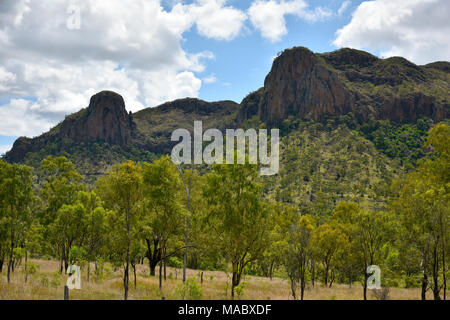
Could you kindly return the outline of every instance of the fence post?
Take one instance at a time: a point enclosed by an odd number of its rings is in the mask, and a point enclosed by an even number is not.
[[[69,300],[69,289],[67,285],[65,285],[64,288],[64,300]]]

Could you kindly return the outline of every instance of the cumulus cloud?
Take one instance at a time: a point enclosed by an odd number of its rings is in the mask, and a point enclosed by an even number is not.
[[[0,156],[4,154],[12,148],[12,145],[0,145]]]
[[[196,0],[189,4],[178,2],[169,9],[164,9],[159,0],[136,0],[132,1],[114,0],[1,0],[0,5],[0,100],[0,118],[9,120],[0,122],[0,135],[20,135],[35,136],[49,129],[66,115],[88,105],[90,96],[101,90],[114,90],[123,94],[128,110],[135,111],[181,97],[198,95],[202,82],[197,73],[204,72],[204,62],[215,57],[211,52],[187,52],[181,45],[184,33],[195,27],[200,35],[210,38],[228,41],[238,36],[247,17],[245,13],[227,4],[225,0]],[[72,7],[78,8],[80,25],[68,23],[68,19],[77,19]]]
[[[351,47],[379,52],[383,57],[396,56],[403,56],[416,63],[423,64],[438,60],[450,60],[450,44],[449,40],[450,26],[448,20],[450,16],[450,2],[446,0],[375,0],[362,2],[353,13],[350,23],[337,31],[337,36],[333,43],[338,47]]]
[[[306,20],[312,22],[331,16],[333,14],[329,9],[318,7],[312,10],[308,8],[308,4],[302,0],[293,0],[289,1],[279,0],[255,0],[247,11],[251,22],[256,29],[260,31],[262,37],[269,39],[272,42],[276,42],[281,40],[282,36],[286,35],[288,31],[286,26],[285,15],[293,15]]]

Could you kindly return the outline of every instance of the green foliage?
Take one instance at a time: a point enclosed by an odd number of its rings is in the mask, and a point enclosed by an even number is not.
[[[265,247],[266,239],[265,235],[268,225],[268,209],[261,200],[261,186],[258,180],[257,166],[248,164],[240,165],[217,165],[212,166],[212,171],[207,175],[203,193],[208,205],[209,213],[206,219],[213,232],[212,236],[217,239],[215,243],[220,251],[224,253],[224,258],[231,263],[233,276],[232,285],[232,296],[234,296],[234,288],[240,283],[241,277],[246,265],[262,256]]]
[[[399,159],[406,165],[415,165],[419,159],[425,156],[423,145],[427,136],[428,131],[431,126],[431,121],[428,119],[418,119],[415,124],[394,124],[387,120],[370,120],[359,127],[358,131],[362,133],[364,137],[373,142],[376,148],[388,156],[393,159]]]
[[[81,247],[76,246],[72,247],[69,253],[69,263],[72,265],[77,265],[81,267],[82,266],[86,264],[87,253],[86,252],[82,247]]]
[[[237,296],[237,299],[240,300],[244,297],[245,291],[245,289],[248,283],[246,282],[248,281],[242,281],[240,284],[235,287],[235,289],[234,289]]]
[[[188,278],[185,283],[180,283],[177,287],[175,291],[175,297],[181,300],[200,300],[202,296],[202,291],[200,286],[197,281],[193,278]]]

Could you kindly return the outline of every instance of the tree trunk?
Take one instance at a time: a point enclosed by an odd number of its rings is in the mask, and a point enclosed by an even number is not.
[[[274,262],[276,261],[272,260],[270,265],[269,276],[271,281],[273,277],[273,272]]]
[[[426,300],[426,293],[428,285],[428,277],[426,273],[424,272],[423,271],[423,276],[421,290],[421,298],[422,300]]]
[[[10,253],[8,263],[7,278],[7,282],[10,283],[10,279],[11,269],[13,261],[13,257],[14,241],[14,232],[12,229],[10,237]]]
[[[444,249],[442,251],[442,264],[443,282],[443,300],[446,300],[446,271],[445,254],[445,246]]]
[[[300,285],[301,300],[304,300],[305,283],[305,276],[303,271],[301,275],[300,282],[301,282]]]
[[[89,282],[90,278],[90,261],[88,261],[87,274],[87,282]]]
[[[129,279],[128,281],[129,275],[128,265],[127,263],[124,269],[124,300],[127,300],[128,298],[128,287]]]
[[[134,281],[134,289],[138,288],[137,287],[137,283],[136,270],[136,265],[135,263],[131,263],[132,269],[133,267]]]
[[[294,300],[297,300],[296,293],[296,284],[294,279],[292,278],[294,277],[290,277],[290,282],[291,292]]]
[[[65,249],[64,251],[64,246],[62,246],[61,251],[60,267],[60,271],[61,275],[63,271],[63,263],[64,255]]]
[[[28,259],[28,253],[26,247],[25,249],[25,268],[24,266],[25,274],[25,283],[27,283],[28,277],[28,263],[27,265]]]
[[[126,216],[127,232],[127,245],[126,260],[126,264],[124,272],[124,300],[128,300],[129,273],[130,253],[130,216],[129,209],[128,207]]]
[[[331,288],[333,283],[335,279],[335,273],[333,268],[331,272],[331,277],[330,281],[329,288]]]
[[[365,269],[364,273],[364,277],[363,290],[363,299],[366,300],[367,300],[367,285],[368,275]]]
[[[162,260],[160,260],[159,265],[159,288],[161,291],[162,287]]]
[[[163,251],[164,255],[163,263],[164,273],[164,281],[166,281],[167,280],[166,275],[166,264],[167,260],[166,253],[166,248],[164,245],[164,253]]]
[[[235,287],[239,285],[240,281],[240,277],[238,271],[238,266],[234,267],[233,268],[232,281],[231,296],[233,300],[234,298],[234,291]]]
[[[161,251],[158,247],[160,241],[156,238],[154,238],[152,242],[150,239],[146,239],[147,249],[146,256],[149,262],[149,266],[150,274],[151,276],[155,276],[156,266],[157,268],[158,263],[161,258]],[[152,243],[153,241],[153,251],[152,248]]]
[[[183,259],[183,283],[185,283],[186,279],[186,275],[187,259],[188,253],[189,239],[188,234],[189,236],[189,218],[187,215],[186,220],[186,225],[185,244],[185,251]],[[188,195],[187,206],[188,212],[189,210],[189,197]]]
[[[433,257],[433,262],[434,260],[433,267],[433,292],[434,300],[441,300],[440,295],[439,276],[439,259],[437,250],[437,246],[435,246]]]

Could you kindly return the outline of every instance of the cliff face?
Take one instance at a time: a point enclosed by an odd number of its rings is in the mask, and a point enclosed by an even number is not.
[[[410,122],[422,117],[429,117],[436,121],[449,117],[450,86],[449,63],[440,62],[423,66],[418,66],[400,57],[381,59],[362,51],[350,49],[342,49],[331,53],[315,54],[306,48],[296,47],[285,51],[275,59],[271,70],[265,80],[263,88],[251,94],[242,101],[241,119],[247,119],[257,114],[260,119],[274,125],[289,116],[318,120],[325,116],[342,115],[351,112],[362,122],[370,118],[379,119],[388,119],[395,122]]]
[[[246,97],[240,104],[230,101],[208,102],[197,99],[189,98],[168,102],[158,107],[141,110],[132,116],[126,112],[124,101],[120,95],[109,91],[103,91],[93,96],[88,107],[74,114],[67,116],[65,120],[45,134],[32,139],[21,137],[14,144],[13,149],[4,156],[7,161],[22,162],[31,154],[34,162],[49,154],[71,153],[75,147],[79,160],[95,142],[103,143],[105,150],[113,150],[114,154],[98,161],[106,166],[116,160],[117,155],[125,158],[140,152],[158,154],[169,153],[174,143],[170,141],[170,135],[177,127],[192,130],[194,120],[203,120],[203,127],[223,129],[241,127],[246,120],[256,118],[273,127],[288,117],[307,118],[318,121],[329,116],[337,116],[352,113],[361,124],[370,119],[388,119],[394,122],[413,122],[419,118],[428,117],[437,122],[449,117],[450,85],[450,63],[441,61],[422,66],[418,66],[400,57],[380,59],[366,52],[352,49],[343,49],[329,53],[318,54],[300,46],[285,51],[275,59],[271,70],[265,79],[264,86]],[[110,146],[118,146],[121,152]],[[94,157],[98,152],[92,151]]]
[[[339,79],[336,73],[331,71],[320,63],[318,58],[310,50],[303,48],[299,48],[295,50],[288,50],[275,60],[271,70],[265,80],[264,87],[264,91],[259,106],[259,116],[263,121],[274,122],[280,121],[288,115],[295,115],[303,118],[308,116],[317,121],[323,114],[343,114],[351,111],[351,107],[354,105],[353,97],[343,84]]]
[[[125,108],[125,104],[123,98],[119,94],[109,91],[103,91],[91,97],[89,106],[81,117],[75,117],[66,119],[62,124],[60,128],[59,134],[61,138],[66,138],[76,142],[98,141],[98,140],[107,142],[112,145],[119,145],[124,146],[131,142],[131,135],[133,128],[132,114],[128,114]]]
[[[135,126],[131,114],[127,113],[123,98],[119,94],[109,91],[103,91],[91,97],[89,106],[88,107],[66,117],[64,121],[59,124],[48,132],[40,136],[31,139],[25,137],[21,137],[15,141],[13,147],[5,156],[6,160],[14,162],[22,162],[28,152],[37,152],[51,144],[59,145],[63,140],[67,140],[73,143],[106,142],[111,145],[115,145],[126,146],[131,143],[131,139]]]

